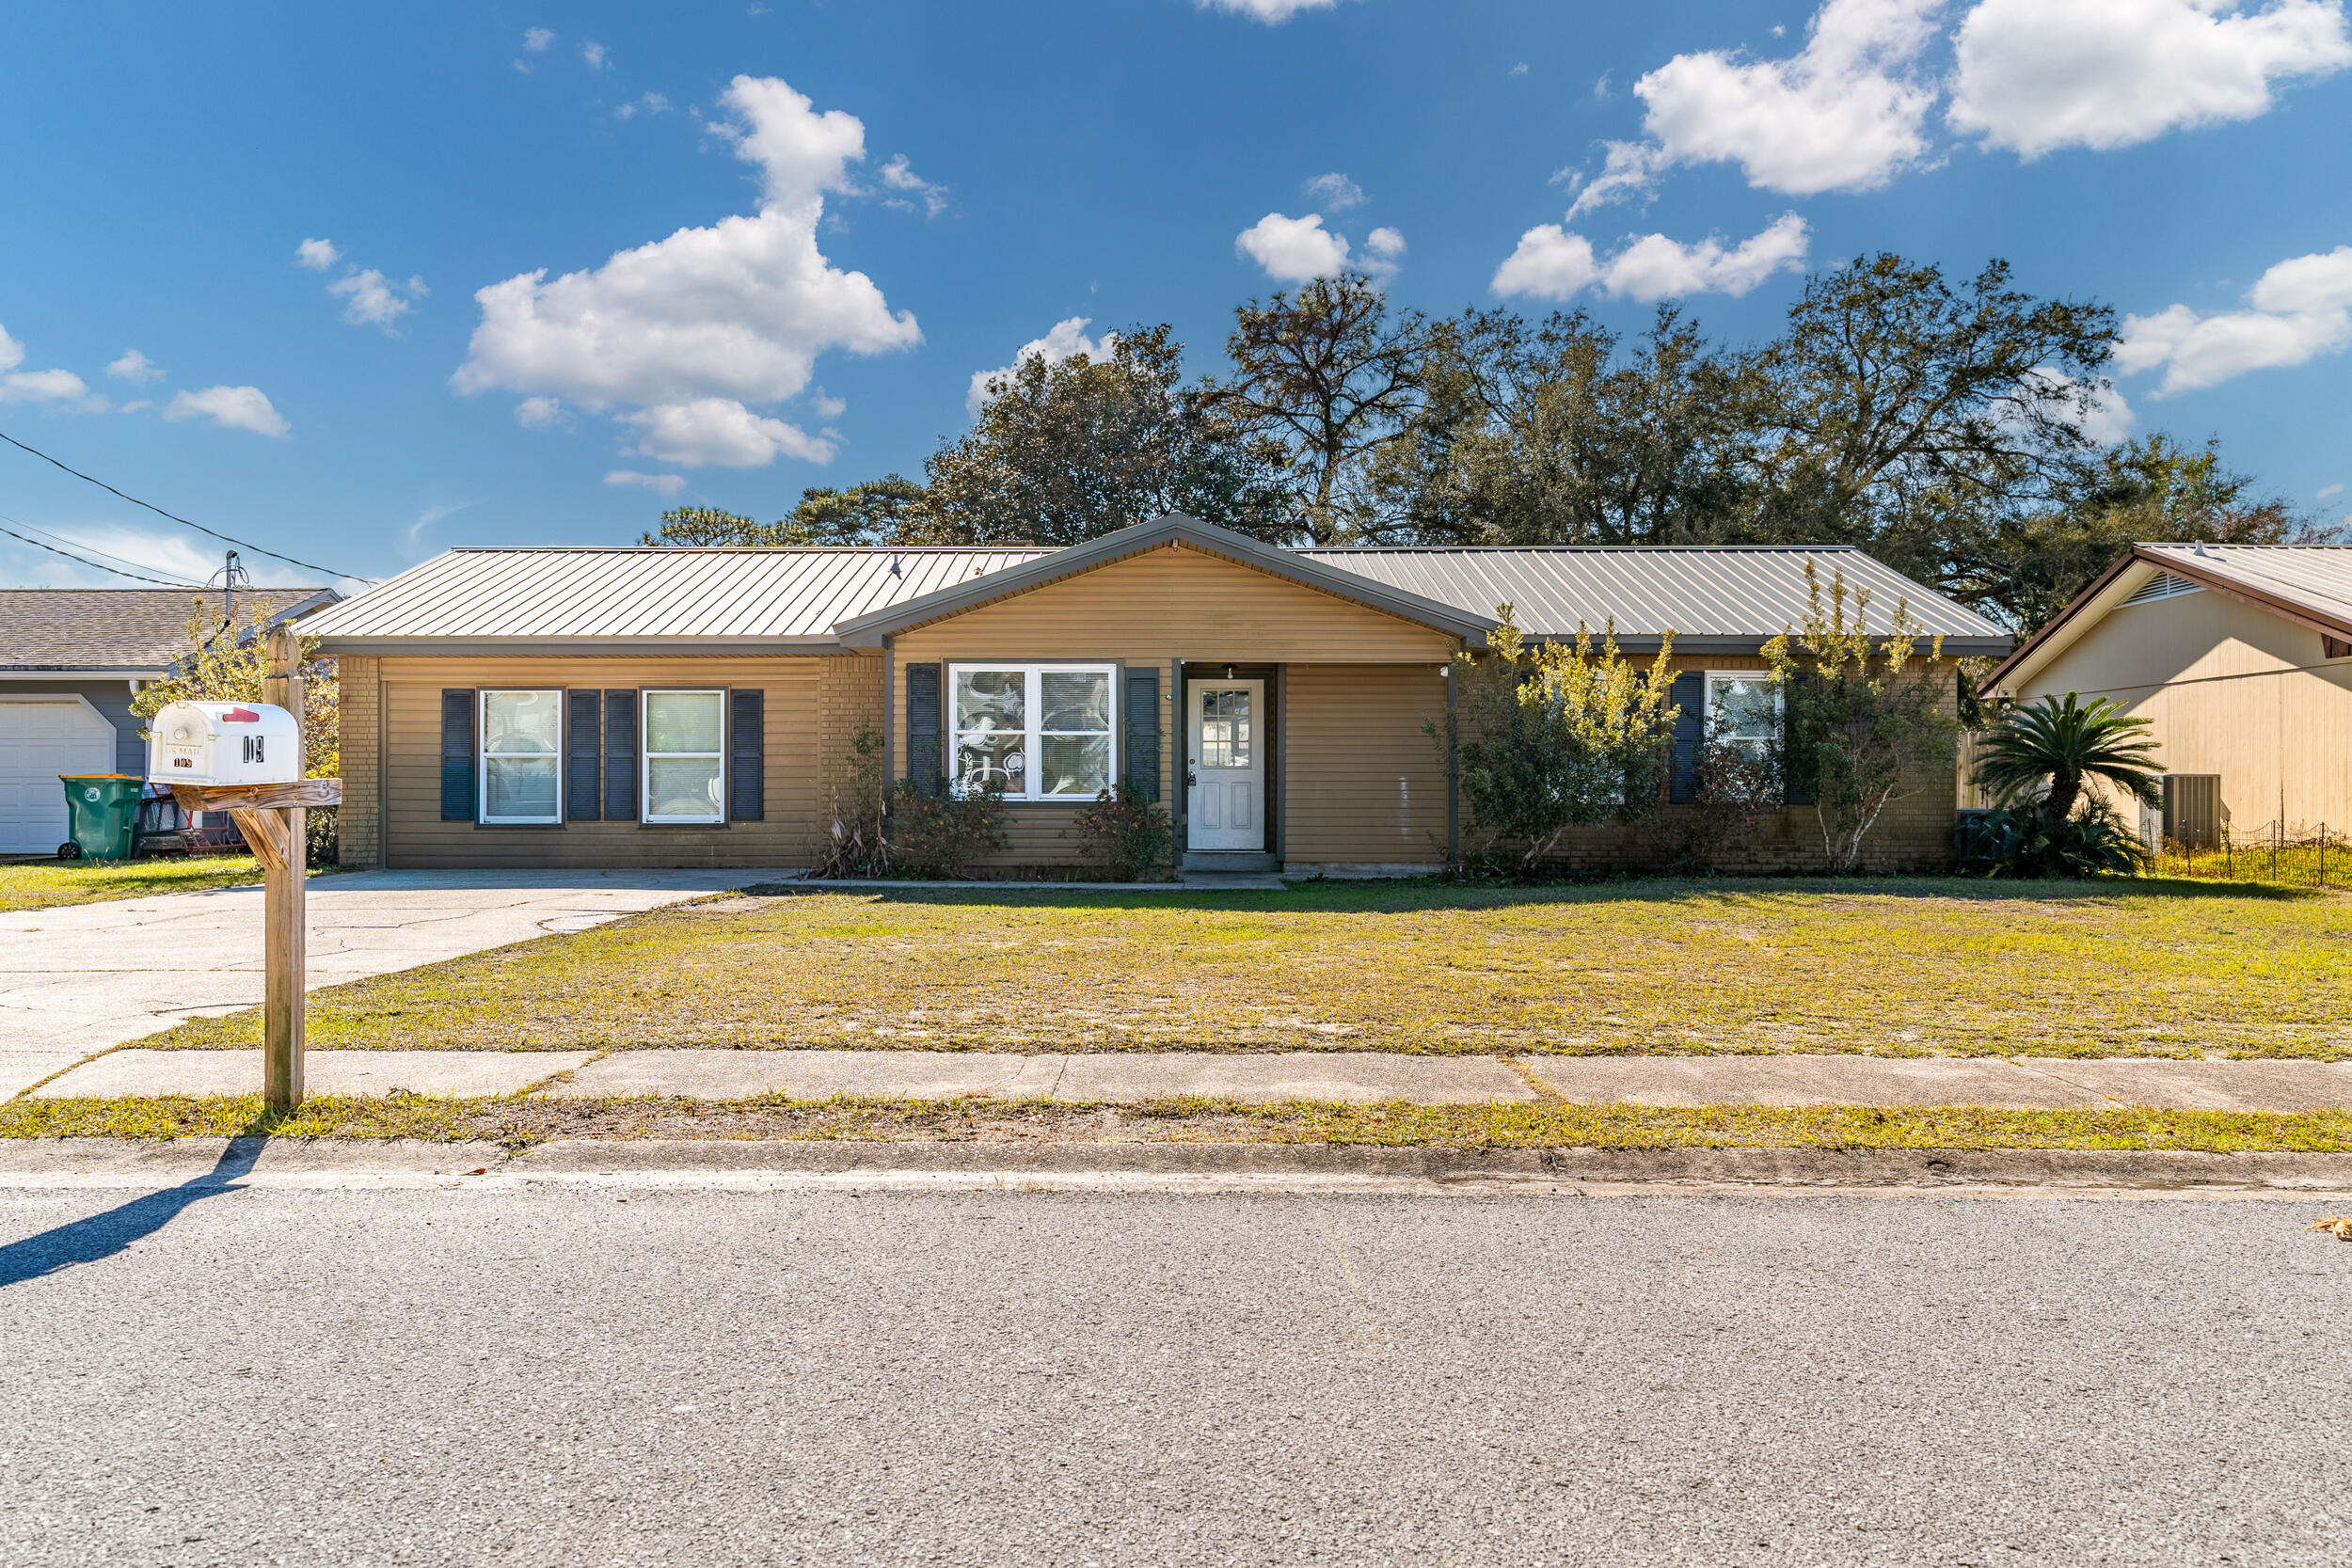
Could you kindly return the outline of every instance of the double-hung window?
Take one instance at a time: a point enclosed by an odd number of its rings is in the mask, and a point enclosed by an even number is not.
[[[993,788],[1016,800],[1089,800],[1111,785],[1117,775],[1112,707],[1114,666],[992,664],[951,665],[950,719],[953,732],[951,775],[958,793],[971,794]]]
[[[479,693],[483,761],[477,820],[489,825],[561,824],[561,756],[563,693],[559,690],[484,690]]]
[[[1769,762],[1782,733],[1782,693],[1779,683],[1755,672],[1709,673],[1706,675],[1707,732],[1709,740],[1727,744],[1758,763]]]
[[[642,693],[642,820],[649,824],[713,824],[724,822],[723,690],[647,689]]]

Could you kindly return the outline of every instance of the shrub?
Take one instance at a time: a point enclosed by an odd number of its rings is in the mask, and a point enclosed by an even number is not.
[[[2072,814],[2061,817],[2039,801],[1987,812],[1979,817],[1961,847],[1961,869],[1990,877],[2081,879],[2101,876],[2136,874],[2148,863],[2148,852],[2112,807],[2096,796],[2084,798]]]
[[[890,867],[920,878],[948,880],[965,879],[983,855],[1008,847],[1008,816],[1000,787],[965,794],[932,794],[902,780],[891,793],[885,859]]]
[[[2052,693],[2007,712],[1979,741],[1975,781],[2005,807],[2025,800],[2040,800],[2057,824],[2071,820],[2085,783],[2103,780],[2147,805],[2162,803],[2161,772],[2150,721],[2129,716],[2120,702],[2103,697],[2083,705],[2072,690],[2061,700]]]
[[[1713,741],[1700,748],[1693,765],[1693,798],[1689,809],[1660,818],[1659,834],[1664,868],[1677,875],[1695,876],[1714,871],[1725,848],[1746,836],[1762,817],[1780,809],[1785,800],[1782,771],[1776,755],[1761,754],[1724,741]]]
[[[1939,637],[1918,657],[1919,624],[1899,599],[1883,635],[1867,630],[1868,590],[1851,591],[1837,572],[1825,603],[1810,556],[1805,564],[1809,609],[1802,630],[1772,639],[1762,651],[1784,693],[1789,782],[1810,785],[1828,868],[1837,874],[1858,866],[1867,837],[1888,805],[1928,787],[1951,787],[1947,770],[1957,752],[1959,721],[1943,711]]]
[[[1507,844],[1521,873],[1533,869],[1570,827],[1645,820],[1660,809],[1677,708],[1668,705],[1670,637],[1647,670],[1638,669],[1619,652],[1610,626],[1598,646],[1581,627],[1574,643],[1545,642],[1529,651],[1504,603],[1486,659],[1456,654],[1452,668],[1460,713],[1472,738],[1461,739],[1453,720],[1424,724],[1449,765],[1458,756],[1460,793],[1485,843],[1471,851],[1472,863],[1499,862]]]
[[[1174,837],[1168,814],[1149,799],[1147,791],[1133,779],[1122,782],[1115,793],[1107,789],[1097,795],[1094,803],[1083,809],[1065,836],[1074,832],[1081,841],[1087,860],[1104,866],[1113,879],[1138,880],[1172,863]]]
[[[888,871],[888,846],[884,828],[888,800],[882,782],[883,758],[880,733],[867,726],[852,736],[847,789],[837,783],[831,787],[829,840],[811,873],[812,877],[834,879],[877,877]]]

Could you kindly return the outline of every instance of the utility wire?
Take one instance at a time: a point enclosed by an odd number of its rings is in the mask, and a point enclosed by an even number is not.
[[[171,570],[107,552],[75,538],[32,525],[0,512],[0,523],[16,530],[28,530],[40,537],[33,542],[69,546],[72,550],[98,557],[103,562],[135,569],[138,573],[167,572]],[[208,585],[183,577],[174,579],[175,585],[183,579],[189,588],[198,589]]]
[[[113,567],[45,543],[11,529],[0,526],[0,532],[83,565],[117,576],[173,588],[185,588],[193,593],[201,592],[200,585],[183,581],[174,581]]]
[[[204,527],[123,492],[1,432],[0,440],[27,452],[75,477],[91,483],[131,503],[207,535],[310,570],[325,573],[331,578],[349,578],[371,582],[374,579],[341,572],[265,548]]]

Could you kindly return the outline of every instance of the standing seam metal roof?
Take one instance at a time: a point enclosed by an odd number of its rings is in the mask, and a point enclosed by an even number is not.
[[[306,635],[346,641],[483,639],[834,641],[837,625],[1057,553],[1046,548],[502,548],[453,550],[305,621]],[[1507,601],[1523,631],[1555,638],[1613,621],[1621,638],[1766,638],[1803,621],[1806,608],[1804,563],[1810,557],[1825,591],[1836,575],[1869,593],[1868,629],[1886,632],[1899,600],[1933,634],[2008,648],[2002,629],[1850,546],[1316,548],[1295,552],[1303,559],[1483,617]]]

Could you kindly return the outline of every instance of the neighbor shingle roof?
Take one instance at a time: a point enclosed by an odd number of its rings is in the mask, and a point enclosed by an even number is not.
[[[218,626],[223,603],[219,592],[184,589],[0,589],[0,669],[15,671],[84,670],[154,676],[192,650],[187,628],[199,603],[208,626]],[[332,601],[332,590],[295,587],[239,589],[234,597],[235,619],[244,626],[257,604],[273,620],[311,601]]]

